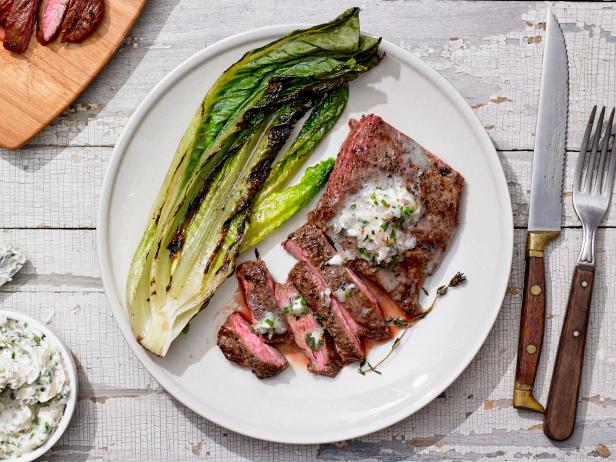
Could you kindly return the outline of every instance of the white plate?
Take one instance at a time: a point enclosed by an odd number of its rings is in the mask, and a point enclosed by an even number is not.
[[[10,459],[11,462],[31,462],[41,457],[54,446],[67,429],[74,413],[76,405],[78,393],[78,380],[76,366],[71,353],[55,333],[47,326],[32,317],[19,312],[8,310],[0,310],[0,316],[15,320],[22,322],[27,322],[30,326],[44,334],[55,348],[62,356],[70,386],[70,390],[64,414],[61,419],[57,427],[46,443],[35,450],[13,459]]]
[[[381,48],[388,54],[381,64],[352,83],[349,104],[340,121],[311,157],[309,164],[336,153],[348,132],[346,120],[373,111],[445,160],[464,175],[466,182],[460,227],[438,271],[426,284],[432,290],[459,271],[467,273],[470,282],[462,289],[452,290],[434,312],[410,331],[395,357],[382,367],[383,375],[359,375],[356,366],[346,367],[334,380],[313,376],[297,364],[274,379],[259,381],[249,371],[229,363],[216,346],[216,332],[229,310],[224,307],[238,284],[232,277],[219,289],[207,309],[192,320],[189,334],[178,337],[166,358],[159,359],[145,352],[133,337],[124,304],[126,278],[132,255],[147,221],[148,214],[180,138],[207,89],[224,70],[248,50],[279,37],[300,26],[285,25],[256,30],[231,37],[197,53],[169,74],[136,109],[117,145],[104,182],[98,219],[98,250],[104,286],[118,324],[137,357],[164,388],[186,406],[215,423],[256,438],[287,443],[320,443],[352,438],[386,427],[418,411],[448,387],[464,370],[484,342],[498,314],[506,289],[511,264],[513,240],[512,210],[505,178],[493,145],[466,102],[440,75],[403,49],[384,41]],[[293,262],[278,243],[307,219],[305,210],[258,247],[276,279],[284,280]],[[370,358],[377,358],[390,347],[386,344],[371,351]]]

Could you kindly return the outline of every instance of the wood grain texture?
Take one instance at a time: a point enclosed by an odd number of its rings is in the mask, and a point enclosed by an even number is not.
[[[577,416],[577,430],[569,441],[555,444],[543,435],[541,415],[514,410],[511,403],[524,275],[524,256],[534,128],[541,70],[541,24],[546,4],[541,2],[421,2],[400,0],[306,1],[248,0],[217,2],[208,0],[150,1],[113,59],[75,103],[17,154],[0,150],[0,240],[21,246],[29,259],[24,272],[0,291],[0,307],[19,310],[43,319],[66,340],[78,362],[82,386],[78,410],[68,432],[43,461],[120,461],[153,462],[210,460],[219,462],[242,461],[333,461],[480,460],[501,461],[546,459],[576,461],[614,459],[616,448],[616,206],[611,209],[597,235],[597,268]],[[364,27],[405,48],[437,69],[468,101],[494,141],[510,188],[516,228],[514,256],[508,292],[493,330],[472,364],[446,392],[413,416],[389,428],[355,440],[317,446],[293,446],[261,442],[228,431],[196,415],[168,396],[141,366],[124,341],[105,301],[96,261],[95,238],[97,197],[113,146],[132,111],[158,81],[189,55],[229,35],[273,23],[323,21],[352,5],[361,6]],[[571,113],[563,218],[564,230],[546,251],[546,325],[542,356],[534,388],[537,399],[545,403],[567,300],[567,292],[583,234],[571,205],[570,186],[582,132],[591,104],[616,100],[616,5],[607,3],[556,3],[555,13],[564,26],[571,64]],[[429,281],[431,289],[443,281]]]
[[[104,19],[93,35],[81,44],[61,44],[58,40],[44,47],[33,37],[27,50],[22,54],[14,54],[4,50],[0,53],[0,140],[0,146],[11,149],[17,149],[42,129],[72,102],[86,87],[111,57],[138,16],[146,0],[106,0],[106,10]]]
[[[577,265],[574,271],[564,320],[553,370],[545,416],[544,433],[552,439],[560,441],[567,439],[573,434],[584,360],[584,355],[591,305],[595,267]]]
[[[533,387],[541,354],[544,334],[546,290],[545,281],[545,266],[543,257],[526,257],[522,308],[520,322],[520,329],[515,382]]]

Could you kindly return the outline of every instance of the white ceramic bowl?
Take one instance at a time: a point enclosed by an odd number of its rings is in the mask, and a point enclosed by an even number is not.
[[[78,382],[76,366],[71,353],[54,332],[48,327],[36,319],[22,313],[8,310],[0,310],[0,316],[4,316],[8,318],[23,322],[27,322],[29,325],[43,333],[62,356],[66,367],[66,371],[70,384],[70,392],[64,414],[58,426],[54,432],[44,445],[33,451],[16,458],[6,460],[12,462],[30,462],[35,460],[42,456],[50,449],[51,449],[67,429],[73,416],[76,405],[78,393]]]

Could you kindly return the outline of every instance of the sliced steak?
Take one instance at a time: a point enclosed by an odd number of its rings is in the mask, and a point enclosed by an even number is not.
[[[240,313],[232,313],[221,327],[218,333],[217,344],[227,359],[246,367],[249,367],[256,376],[260,378],[267,378],[275,376],[279,374],[288,367],[288,363],[285,357],[273,347],[265,343],[261,337],[252,332],[250,326]]]
[[[307,301],[316,318],[326,329],[334,340],[337,352],[344,363],[349,363],[363,359],[365,355],[361,342],[355,334],[359,328],[341,303],[329,294],[329,290],[320,274],[304,261],[299,261],[291,270],[287,279]]]
[[[336,244],[341,246],[348,264],[359,273],[377,283],[411,316],[419,313],[418,297],[425,278],[435,270],[457,227],[464,180],[460,174],[410,138],[373,114],[351,123],[351,132],[342,146],[326,189],[316,209],[309,214],[309,222],[319,226]]]
[[[342,366],[336,352],[334,343],[331,337],[318,322],[308,306],[306,301],[295,288],[288,284],[277,284],[275,293],[279,306],[283,307],[284,316],[295,343],[309,360],[308,370],[313,373],[333,377],[337,375]]]
[[[282,315],[282,311],[275,297],[275,283],[263,260],[246,262],[238,266],[236,274],[244,295],[245,302],[253,317],[253,330],[264,338],[267,343],[285,343],[290,340],[286,324]]]
[[[313,267],[321,276],[331,291],[331,295],[346,309],[355,322],[358,328],[355,334],[360,337],[379,338],[385,338],[389,336],[389,330],[385,324],[383,317],[375,297],[357,275],[351,270],[342,265],[342,259],[319,228],[311,224],[306,224],[291,234],[283,244],[284,248],[296,258],[304,261]]]
[[[38,11],[37,28],[36,33],[37,39],[41,44],[46,45],[54,40],[58,34],[68,6],[69,0],[42,0]]]
[[[13,2],[13,0],[0,0],[0,27],[4,27]]]
[[[36,14],[38,6],[38,0],[14,0],[11,7],[5,22],[5,37],[3,43],[4,48],[15,53],[23,53],[28,47],[34,24],[36,18]]]
[[[68,8],[61,27],[61,42],[66,43],[80,43],[94,33],[104,16],[105,6],[104,0],[70,0]]]

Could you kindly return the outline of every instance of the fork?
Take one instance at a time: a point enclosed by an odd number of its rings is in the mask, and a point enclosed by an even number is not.
[[[566,313],[562,329],[545,412],[544,432],[549,438],[560,441],[569,438],[574,430],[591,302],[595,267],[594,243],[596,231],[610,204],[616,168],[616,157],[613,152],[612,131],[615,109],[611,112],[604,132],[603,125],[606,108],[602,107],[592,141],[592,145],[589,146],[597,109],[596,105],[592,111],[584,135],[574,177],[573,206],[583,226],[582,248],[577,260],[571,284]]]

